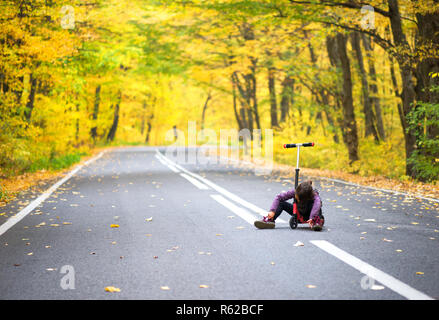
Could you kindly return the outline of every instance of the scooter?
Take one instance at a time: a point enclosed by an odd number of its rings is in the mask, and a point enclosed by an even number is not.
[[[314,142],[309,142],[311,143],[298,143],[284,144],[284,148],[297,148],[297,157],[296,161],[295,178],[295,189],[297,189],[299,182],[299,174],[300,170],[299,166],[300,148],[303,147],[312,147],[314,146]],[[292,216],[289,221],[289,224],[292,229],[296,229],[299,223],[303,224],[307,223],[304,219],[299,212],[297,208],[297,203],[296,199],[294,199],[293,206],[293,212]],[[324,222],[324,218],[322,214],[321,217]]]

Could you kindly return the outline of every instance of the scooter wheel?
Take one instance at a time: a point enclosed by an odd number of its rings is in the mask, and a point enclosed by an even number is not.
[[[291,229],[296,229],[298,225],[297,217],[296,216],[292,216],[289,221],[289,226],[290,224]]]

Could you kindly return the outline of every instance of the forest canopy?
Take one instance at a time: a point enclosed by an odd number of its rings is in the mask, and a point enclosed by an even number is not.
[[[302,166],[351,172],[366,176],[379,175],[391,178],[434,181],[439,179],[439,0],[383,0],[377,1],[333,0],[210,0],[151,1],[145,0],[2,0],[0,9],[0,175],[6,177],[41,168],[60,159],[86,153],[94,147],[115,144],[138,144],[159,145],[170,144],[165,134],[175,127],[186,133],[189,121],[195,121],[198,129],[208,128],[217,132],[221,129],[273,129],[275,161],[291,164],[291,155],[280,149],[283,143],[313,140],[318,148],[303,160]]]

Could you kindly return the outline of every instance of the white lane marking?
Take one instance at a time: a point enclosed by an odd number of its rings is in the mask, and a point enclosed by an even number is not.
[[[212,198],[233,212],[250,224],[253,225],[256,219],[250,212],[243,208],[239,207],[233,203],[223,197],[223,196],[213,194],[215,195],[211,195]]]
[[[163,155],[156,149],[157,153],[159,154],[162,159],[168,163],[173,165],[182,171],[198,179],[205,184],[209,186],[213,189],[232,200],[253,211],[264,217],[268,212],[251,203],[230,192],[216,184],[205,178],[197,174],[191,172],[179,165],[174,162]],[[282,223],[288,223],[284,220],[279,218],[275,222]]]
[[[167,163],[163,160],[157,155],[155,157],[165,166],[172,170],[174,172],[179,173],[180,171],[178,169],[171,165]]]
[[[85,166],[86,166],[100,158],[106,152],[104,151],[100,153],[95,157],[90,159],[82,164],[77,166],[76,168],[71,171],[63,178],[53,185],[36,199],[18,213],[8,219],[5,223],[0,226],[0,236],[10,229],[13,226],[21,220],[43,202],[58,188],[67,181],[80,170]]]
[[[327,241],[323,240],[312,240],[311,243],[356,269],[365,274],[369,277],[376,280],[393,291],[410,300],[434,300],[431,297],[411,287],[397,279],[389,275],[365,262],[340,249]]]
[[[206,190],[210,188],[209,187],[190,176],[184,173],[179,173],[181,174],[179,175],[183,177],[193,184],[198,188],[202,190]]]

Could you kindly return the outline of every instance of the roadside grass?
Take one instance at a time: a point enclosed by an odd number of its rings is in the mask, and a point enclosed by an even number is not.
[[[82,157],[90,155],[86,152],[76,152],[52,157],[41,157],[31,162],[21,162],[2,169],[0,173],[0,203],[5,203],[10,201],[17,195],[19,191],[23,190],[35,184],[41,180],[50,178],[56,175],[64,169],[69,168],[73,165],[80,162]]]

